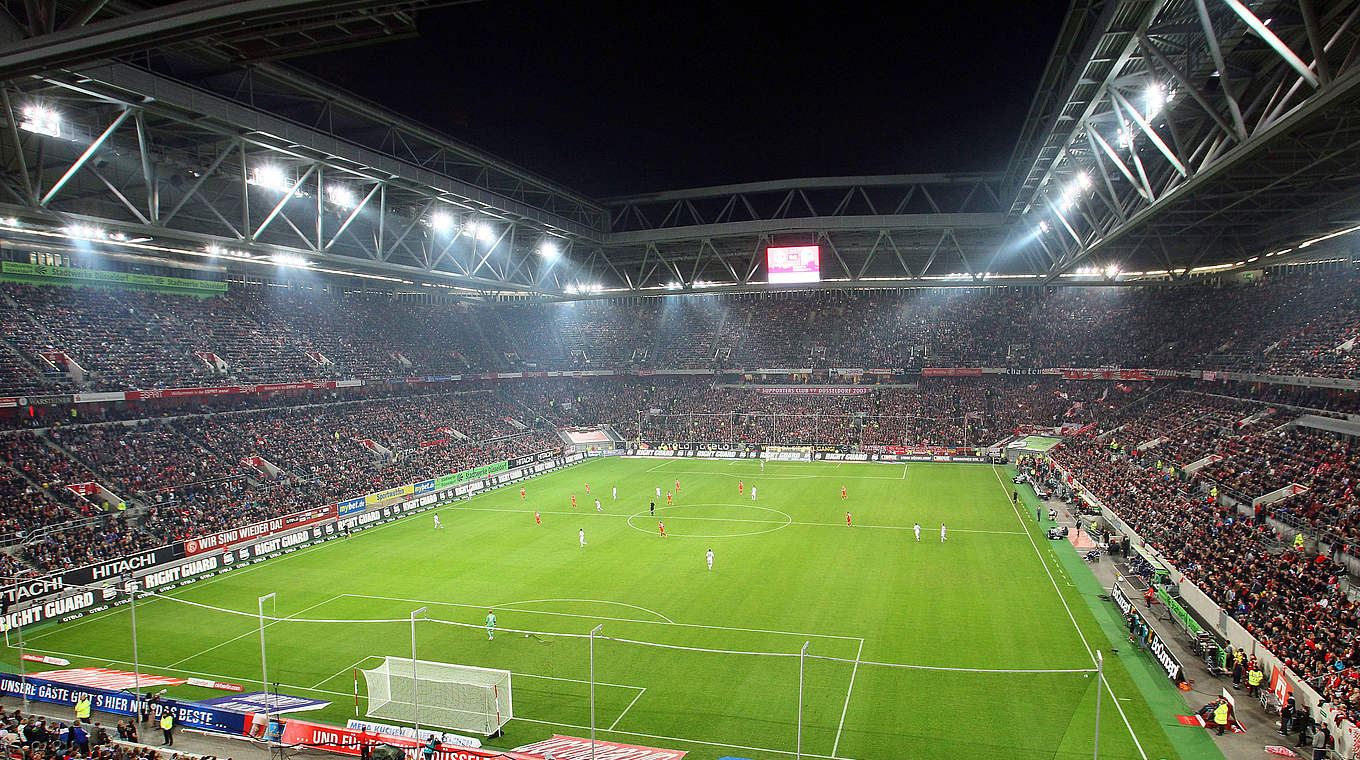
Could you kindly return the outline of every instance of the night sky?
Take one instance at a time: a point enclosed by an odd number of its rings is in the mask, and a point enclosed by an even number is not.
[[[424,12],[420,38],[291,61],[325,79],[596,198],[647,191],[809,176],[1003,170],[1066,12],[1067,2],[911,2],[865,4],[788,2],[775,6],[711,2],[518,2],[492,0]]]

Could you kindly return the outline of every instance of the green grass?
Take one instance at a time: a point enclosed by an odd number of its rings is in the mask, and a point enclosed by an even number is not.
[[[1052,448],[1061,442],[1061,438],[1038,436],[1028,436],[1022,440],[1025,449],[1033,451],[1046,451]]]
[[[494,606],[501,628],[574,635],[604,625],[595,646],[596,722],[603,740],[687,750],[695,760],[724,757],[789,758],[795,750],[800,646],[808,641],[801,749],[809,757],[916,758],[1000,757],[1041,760],[1090,757],[1097,679],[1084,673],[989,673],[964,669],[1080,669],[1092,667],[1091,650],[1110,643],[1033,520],[1011,507],[1005,472],[976,464],[770,463],[762,474],[758,462],[600,459],[531,481],[526,503],[509,487],[439,509],[446,530],[437,531],[427,513],[194,584],[137,607],[139,656],[145,671],[158,674],[202,674],[259,689],[258,595],[277,591],[275,622],[267,627],[270,678],[285,692],[334,700],[330,708],[298,717],[340,723],[354,714],[352,668],[376,666],[383,655],[410,656],[409,611],[427,604],[429,617],[478,625]],[[588,736],[588,651],[585,639],[500,633],[490,643],[482,629],[421,622],[416,629],[419,658],[512,670],[515,718],[494,746],[513,747],[560,734]],[[1164,727],[1169,715],[1154,716],[1119,659],[1108,658],[1100,756],[1142,760],[1129,726],[1149,758],[1178,758]],[[26,647],[71,658],[74,666],[127,665],[132,659],[129,611],[123,607],[73,623],[31,631]],[[674,507],[657,508],[669,534],[663,540],[645,511],[657,485],[668,490],[678,477],[682,488]],[[194,699],[221,694],[183,685],[169,695]],[[728,652],[651,647],[617,638]],[[397,622],[306,622],[314,619],[393,620]],[[716,551],[715,570],[705,570],[704,552]],[[949,543],[938,541],[941,521],[949,524]],[[578,548],[577,528],[585,528],[589,546]],[[912,536],[913,520],[922,523],[921,543]],[[897,668],[886,664],[912,664],[947,670]],[[185,600],[243,614],[188,606]],[[607,512],[593,511],[597,495]]]

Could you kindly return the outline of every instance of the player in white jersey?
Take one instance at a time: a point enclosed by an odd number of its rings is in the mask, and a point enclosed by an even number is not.
[[[655,490],[656,490],[656,498],[660,499],[661,495],[661,490],[659,486],[657,486]]]
[[[714,553],[711,548],[707,550],[706,557],[707,564],[708,570],[712,570],[714,561]]]
[[[597,511],[598,512],[603,512],[601,502],[597,499],[595,500],[595,504]]]
[[[579,537],[579,543],[580,547],[586,546],[586,542],[584,533],[584,529],[579,529],[578,533]]]
[[[751,491],[751,498],[752,500],[756,500],[757,494],[757,489],[758,488],[753,485]]]
[[[765,461],[762,457],[762,459],[760,459],[760,469],[762,473],[764,472],[765,468]]]
[[[918,521],[914,525],[915,541],[920,542],[921,527]]]
[[[940,531],[941,542],[947,542],[947,532],[945,524],[942,523]]]
[[[613,500],[617,501],[617,487],[613,487],[612,490]]]
[[[436,529],[443,529],[444,527],[440,519],[438,513],[433,516],[434,521],[434,525]]]

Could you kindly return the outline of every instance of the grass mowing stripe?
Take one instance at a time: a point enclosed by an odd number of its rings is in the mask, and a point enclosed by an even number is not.
[[[1087,568],[1079,552],[1065,540],[1055,553],[1077,583],[1078,590],[1113,648],[1120,650],[1113,655],[1124,666],[1137,690],[1154,713],[1154,717],[1165,715],[1157,721],[1168,739],[1183,757],[1204,759],[1223,758],[1222,751],[1204,728],[1183,726],[1171,716],[1184,713],[1189,707],[1152,658],[1130,646],[1125,622],[1112,603],[1101,600],[1099,596],[1107,591]]]
[[[1020,513],[1016,502],[1011,500],[1009,490],[994,465],[992,471],[1004,493],[1006,501],[1010,502],[1014,514],[1025,530],[1037,558],[1043,566],[1055,592],[1059,597],[1069,617],[1093,663],[1097,660],[1095,655],[1053,575],[1039,550],[1029,526]],[[1104,683],[1106,690],[1110,695],[1124,722],[1136,747],[1143,760],[1147,760],[1147,755],[1117,697],[1102,674],[1100,678]],[[1014,476],[1013,468],[1008,468],[1009,472]]]

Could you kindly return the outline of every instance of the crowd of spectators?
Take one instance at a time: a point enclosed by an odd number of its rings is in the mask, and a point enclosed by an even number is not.
[[[1353,641],[1358,627],[1356,607],[1340,582],[1345,570],[1325,551],[1312,554],[1286,543],[1264,518],[1251,518],[1234,507],[1203,492],[1196,481],[1178,475],[1171,467],[1156,468],[1153,457],[1102,439],[1070,439],[1050,452],[1055,460],[1074,474],[1077,481],[1127,522],[1137,533],[1296,672],[1342,704],[1360,708],[1347,684],[1350,678],[1335,679],[1336,675],[1360,665],[1360,652]]]
[[[559,303],[469,304],[429,303],[369,292],[347,293],[325,288],[235,286],[226,296],[203,298],[111,289],[5,285],[0,291],[0,392],[17,393],[43,387],[126,389],[208,384],[215,381],[268,382],[335,377],[370,378],[547,369],[992,366],[1009,368],[1122,366],[1241,371],[1354,378],[1359,375],[1360,277],[1353,270],[1310,274],[1278,274],[1244,283],[1213,280],[1121,288],[1059,287],[790,292],[740,295],[632,297]],[[85,374],[74,376],[42,357],[65,353]]]

